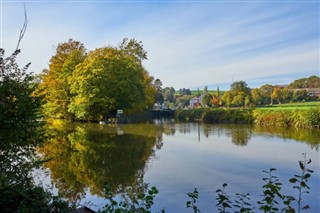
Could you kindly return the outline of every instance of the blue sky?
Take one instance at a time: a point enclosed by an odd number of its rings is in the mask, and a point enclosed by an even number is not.
[[[56,45],[71,38],[82,42],[88,50],[110,45],[118,45],[124,37],[134,38],[142,42],[148,54],[148,60],[143,63],[145,67],[154,78],[158,78],[162,81],[164,86],[172,86],[176,89],[209,86],[209,90],[218,87],[229,90],[229,86],[233,81],[244,80],[252,87],[258,87],[265,83],[278,84],[286,84],[298,78],[314,75],[320,76],[320,1],[144,1],[49,1],[25,0],[29,22],[27,32],[20,46],[22,51],[19,57],[20,66],[32,61],[31,71],[38,73],[44,68],[48,67],[49,59],[54,54]],[[1,0],[1,45],[9,55],[16,45],[19,30],[23,23],[23,1]]]

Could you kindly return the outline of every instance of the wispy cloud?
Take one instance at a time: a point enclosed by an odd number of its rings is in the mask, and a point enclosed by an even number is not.
[[[84,43],[89,50],[110,44],[116,45],[125,37],[133,37],[142,41],[150,59],[144,63],[151,75],[162,80],[165,86],[173,86],[177,89],[183,87],[193,87],[216,84],[231,83],[232,79],[264,83],[262,79],[271,80],[273,76],[286,75],[291,76],[291,80],[305,72],[309,74],[319,75],[319,34],[320,28],[319,3],[310,3],[250,2],[244,3],[226,2],[147,2],[108,2],[87,3],[37,2],[27,4],[29,19],[29,26],[26,37],[22,44],[23,54],[23,62],[33,61],[33,69],[38,72],[47,66],[49,59],[54,53],[54,46],[72,37]],[[16,40],[17,30],[23,20],[23,4],[9,3],[3,3],[4,17],[3,29],[4,47],[10,49]]]

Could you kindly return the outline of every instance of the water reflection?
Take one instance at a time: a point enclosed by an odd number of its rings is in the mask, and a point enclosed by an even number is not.
[[[276,136],[285,139],[293,139],[300,142],[306,143],[313,149],[319,150],[320,138],[320,130],[316,129],[297,129],[293,128],[277,127],[259,126],[255,126],[253,131],[257,134],[264,135],[269,135],[270,137],[274,137]]]
[[[28,126],[24,126],[23,128],[14,127],[16,128],[6,128],[0,129],[0,179],[3,180],[9,184],[22,184],[29,183],[30,179],[29,177],[31,169],[37,164],[37,159],[34,152],[36,145],[41,144],[42,137],[42,133],[41,128],[35,125]],[[3,184],[3,182],[0,183]]]
[[[232,143],[238,146],[246,146],[250,140],[252,136],[253,130],[253,126],[249,125],[213,125],[203,124],[203,133],[206,138],[209,138],[211,134],[212,135],[224,136],[224,135],[230,138],[231,138]]]
[[[154,155],[155,149],[159,149],[163,146],[162,139],[163,127],[152,125],[134,125],[114,126],[108,127],[91,124],[74,125],[60,121],[52,123],[48,128],[48,135],[51,135],[51,139],[41,148],[39,148],[39,153],[43,154],[43,158],[52,159],[43,165],[50,169],[52,181],[62,195],[72,201],[75,201],[84,197],[87,188],[92,195],[104,196],[104,190],[107,185],[112,193],[120,193],[127,190],[143,185],[143,178],[146,163],[150,157]]]
[[[93,195],[104,197],[106,186],[114,194],[124,194],[134,201],[138,191],[145,190],[144,176],[147,170],[147,164],[150,159],[154,159],[156,154],[156,150],[162,149],[167,144],[164,144],[164,138],[182,134],[188,136],[189,134],[197,132],[199,142],[204,138],[214,138],[218,137],[229,138],[231,143],[240,147],[248,146],[254,135],[263,135],[267,137],[274,135],[284,139],[292,139],[304,142],[317,150],[319,149],[319,141],[320,135],[319,131],[314,130],[300,129],[269,128],[246,125],[214,125],[194,123],[178,123],[158,121],[154,124],[132,124],[107,126],[103,126],[95,124],[74,124],[61,121],[56,121],[47,126],[47,137],[50,138],[44,146],[38,149],[38,152],[42,154],[43,159],[51,159],[43,165],[50,169],[52,181],[60,194],[72,201],[76,201],[80,200],[86,196],[86,191]]]

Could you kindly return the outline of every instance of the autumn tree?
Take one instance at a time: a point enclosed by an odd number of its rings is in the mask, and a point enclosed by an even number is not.
[[[210,94],[208,93],[204,95],[202,99],[202,104],[205,106],[212,106],[212,99],[214,97]]]
[[[68,111],[69,104],[71,103],[72,95],[70,91],[71,81],[72,76],[76,66],[82,62],[86,56],[86,51],[83,44],[77,41],[71,39],[67,42],[61,43],[57,46],[55,55],[50,59],[49,69],[43,73],[43,82],[40,87],[41,91],[45,96],[43,108],[44,109],[44,113],[47,117],[56,118],[60,118],[69,119],[73,118],[73,114]]]
[[[133,51],[130,46],[130,51],[124,51],[126,47],[117,48],[109,46],[110,47],[99,48],[89,53],[83,62],[77,66],[71,78],[71,93],[73,97],[69,107],[69,112],[74,113],[77,119],[90,119],[99,120],[103,119],[108,113],[117,109],[122,109],[127,113],[143,109],[149,104],[149,96],[153,95],[150,83],[151,79],[146,71],[143,67],[141,61],[141,55],[138,51]]]
[[[275,100],[280,104],[282,104],[283,100],[282,92],[282,88],[278,86],[274,87],[274,88],[272,92],[272,99]]]
[[[228,106],[235,106],[242,107],[249,106],[251,102],[251,89],[250,89],[245,81],[237,81],[233,83],[232,82],[230,91],[225,93],[224,94],[222,97],[222,101]]]
[[[293,93],[292,97],[293,101],[298,102],[304,101],[308,101],[310,98],[308,94],[307,90],[303,89],[298,89],[300,90],[295,90]]]
[[[272,94],[274,87],[274,86],[269,84],[265,84],[260,87],[260,92],[262,100],[262,103],[265,104],[271,104],[272,106],[273,102]]]
[[[226,91],[221,98],[221,100],[225,106],[226,105],[228,107],[230,107],[232,103],[233,97],[230,91]]]
[[[288,86],[290,89],[294,89],[309,88],[320,88],[320,77],[316,76],[311,76],[307,78],[303,78],[295,80]]]
[[[255,105],[261,105],[263,102],[263,96],[261,94],[261,90],[257,88],[253,89],[252,88],[251,94],[253,102]]]

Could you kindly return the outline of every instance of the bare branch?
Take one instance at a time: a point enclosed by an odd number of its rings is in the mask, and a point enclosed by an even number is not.
[[[16,48],[14,52],[12,54],[1,61],[0,66],[1,71],[3,72],[3,68],[7,63],[9,61],[15,60],[15,57],[19,54],[20,50],[19,47],[20,43],[22,40],[25,34],[27,27],[28,23],[26,7],[24,3],[24,23],[21,29],[20,30],[19,36]],[[0,48],[0,54],[4,55],[4,50]]]
[[[26,8],[25,3],[24,5],[24,17],[25,17],[23,26],[22,27],[20,30],[20,32],[18,42],[16,48],[16,52],[19,48],[20,43],[24,36],[27,28],[28,22]]]

